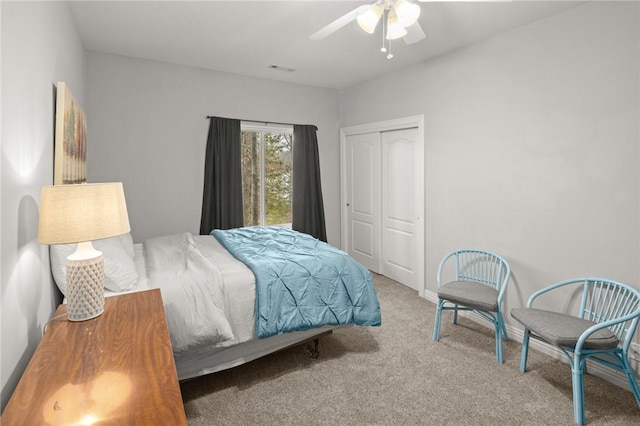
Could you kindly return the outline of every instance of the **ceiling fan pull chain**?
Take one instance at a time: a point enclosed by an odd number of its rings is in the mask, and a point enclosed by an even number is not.
[[[393,54],[391,52],[391,39],[385,36],[386,32],[389,31],[389,24],[390,23],[386,22],[389,18],[389,11],[387,11],[387,15],[385,20],[384,20],[387,25],[387,29],[386,30],[382,32],[382,40],[383,44],[384,42],[385,37],[387,40],[387,49],[385,49],[385,53],[388,49],[389,53],[387,55],[387,59],[389,59],[393,58]]]
[[[388,50],[387,49],[385,46],[386,23],[386,17],[387,11],[385,10],[383,11],[382,22],[382,46],[380,50],[380,51],[384,53]]]

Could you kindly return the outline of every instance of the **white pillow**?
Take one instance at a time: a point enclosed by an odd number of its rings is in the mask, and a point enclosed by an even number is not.
[[[129,256],[133,259],[135,255],[134,249],[134,245],[131,233],[126,233],[115,237],[113,238],[118,240],[126,251]],[[98,240],[101,241],[107,241],[105,240]]]
[[[92,243],[95,249],[102,252],[104,258],[105,288],[115,292],[120,292],[133,288],[137,283],[139,278],[136,269],[133,256],[133,242],[130,234],[126,234],[116,237],[93,241]],[[66,284],[66,258],[76,250],[77,244],[66,244],[62,245],[51,245],[50,250],[51,268],[54,279],[58,287],[64,296],[67,297]]]

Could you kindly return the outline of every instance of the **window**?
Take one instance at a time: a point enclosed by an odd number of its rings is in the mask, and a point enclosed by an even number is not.
[[[242,177],[244,221],[244,226],[265,225],[276,225],[291,226],[293,158],[292,151],[293,132],[292,128],[282,128],[251,126],[243,123],[241,129],[242,153]]]

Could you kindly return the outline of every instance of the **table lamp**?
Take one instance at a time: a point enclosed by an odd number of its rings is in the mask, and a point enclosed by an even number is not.
[[[42,244],[61,244],[78,243],[76,251],[67,257],[66,264],[67,294],[67,313],[69,321],[83,321],[97,317],[104,312],[104,264],[102,252],[95,250],[91,241],[116,236],[130,231],[130,227],[122,182],[108,183],[57,185],[42,187],[41,192],[38,242]]]

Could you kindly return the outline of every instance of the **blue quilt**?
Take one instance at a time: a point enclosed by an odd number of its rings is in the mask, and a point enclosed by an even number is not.
[[[381,322],[380,306],[370,272],[344,252],[306,234],[280,227],[249,227],[227,230],[215,230],[211,232],[225,248],[252,270],[256,278],[256,336],[267,337],[281,333],[318,327],[324,325],[355,324],[365,326],[379,326]]]

